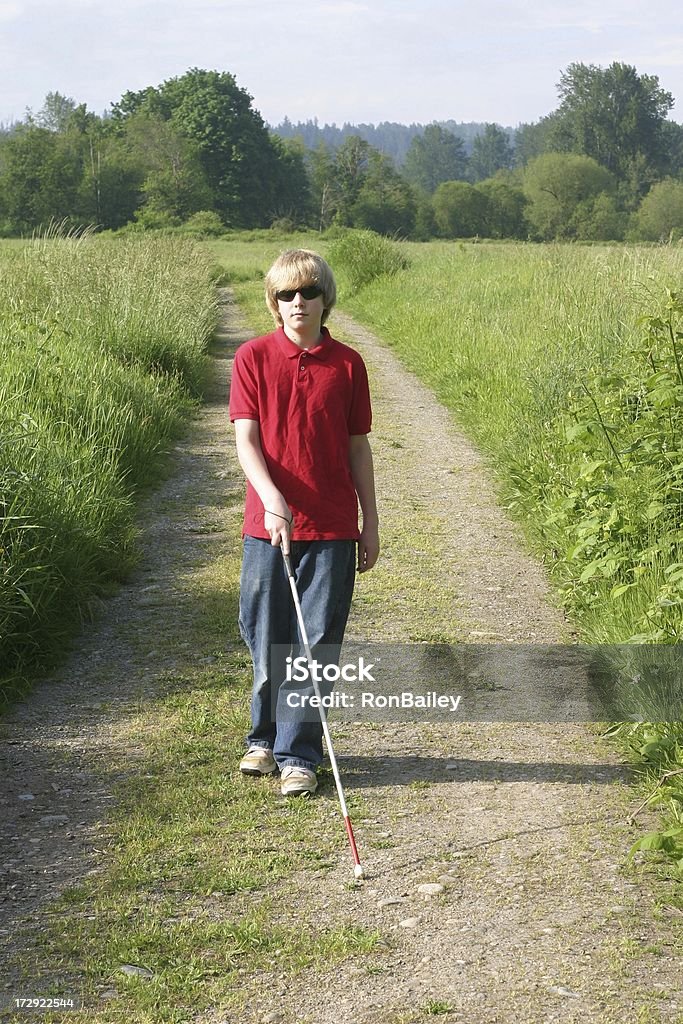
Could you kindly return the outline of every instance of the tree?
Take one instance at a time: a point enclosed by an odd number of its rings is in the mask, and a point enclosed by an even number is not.
[[[496,124],[490,123],[485,125],[482,133],[475,138],[469,164],[470,179],[475,182],[492,177],[499,169],[506,169],[511,166],[513,154],[507,133]]]
[[[500,178],[495,177],[477,183],[475,188],[487,198],[488,206],[485,233],[488,238],[524,238],[528,236],[529,227],[525,215],[527,200],[521,188]]]
[[[521,124],[515,131],[514,138],[514,149],[513,162],[515,167],[523,167],[532,159],[556,148],[553,143],[554,127],[558,116],[553,113],[534,123]]]
[[[157,89],[150,88],[138,93],[126,93],[114,108],[113,117],[120,131],[132,115],[141,112],[170,121],[173,128],[196,146],[203,173],[211,191],[212,205],[226,224],[239,227],[265,226],[270,223],[278,205],[277,189],[282,173],[281,152],[273,142],[261,117],[251,106],[251,96],[238,86],[233,75],[194,68],[181,77],[168,80]]]
[[[3,143],[3,165],[0,181],[6,228],[10,233],[17,234],[29,232],[41,225],[47,225],[52,219],[63,220],[69,218],[73,213],[82,172],[79,154],[65,145],[58,135],[44,128],[31,124],[23,124]]]
[[[369,168],[371,147],[367,142],[358,136],[350,136],[339,148],[334,156],[332,178],[333,204],[335,208],[335,219],[344,226],[353,226],[352,210],[359,197]]]
[[[668,178],[654,185],[643,200],[635,218],[636,229],[639,237],[647,240],[658,241],[666,241],[683,237],[683,182]]]
[[[351,209],[351,214],[354,227],[370,229],[380,234],[406,236],[412,233],[415,225],[416,207],[416,200],[411,188],[394,169],[391,160],[374,150],[369,156],[369,166],[357,198]]]
[[[141,187],[145,205],[178,221],[185,221],[194,213],[211,206],[212,194],[202,168],[197,145],[179,132],[172,122],[148,111],[143,107],[126,120],[124,137],[133,161],[139,168],[144,177]]]
[[[46,95],[43,106],[34,119],[38,126],[53,132],[61,132],[65,130],[77,108],[73,99],[64,96],[58,92],[51,92]]]
[[[312,218],[318,230],[322,231],[330,225],[336,211],[336,204],[334,192],[334,158],[327,144],[321,141],[315,149],[308,150],[306,154],[306,166],[308,179],[310,186]]]
[[[462,140],[436,124],[426,126],[423,135],[415,137],[408,151],[403,168],[403,173],[407,180],[432,194],[441,183],[465,178],[467,174],[467,158]]]
[[[310,223],[312,212],[312,203],[311,188],[306,168],[305,150],[300,140],[281,139],[275,135],[271,140],[276,154],[271,185],[274,197],[271,209],[272,219],[290,220],[294,225]]]
[[[131,219],[143,198],[141,190],[146,173],[132,157],[124,139],[115,132],[111,123],[56,93],[50,93],[37,117],[29,114],[25,122],[16,126],[3,143],[0,165],[0,192],[3,197],[4,229],[14,234],[29,232],[54,220],[64,220],[75,226],[89,224],[107,228],[118,228]]]
[[[570,227],[573,237],[580,240],[594,241],[611,240],[623,240],[628,222],[628,214],[619,209],[615,196],[602,192],[597,195],[581,201],[577,205],[571,218]]]
[[[412,235],[413,238],[420,241],[426,241],[434,237],[437,233],[437,229],[434,214],[433,201],[433,197],[420,188],[414,188],[415,202],[416,200],[415,220]]]
[[[72,212],[74,219],[79,223],[93,224],[106,229],[118,229],[131,220],[144,199],[143,186],[146,173],[146,166],[131,150],[126,139],[117,133],[110,121],[87,111],[84,105],[80,105],[74,111],[60,137],[79,151],[81,164],[81,176],[74,208]]]
[[[629,182],[632,203],[636,201],[665,167],[667,157],[663,124],[674,102],[672,95],[661,89],[657,76],[639,75],[633,66],[615,62],[605,69],[597,66],[573,63],[562,73],[558,89],[561,100],[554,126],[553,137],[556,149],[590,156],[622,181]]]
[[[662,126],[662,134],[663,144],[666,155],[666,176],[677,177],[683,176],[683,125],[667,119]]]
[[[487,220],[489,212],[489,204],[486,195],[467,182],[451,181],[440,184],[433,197],[434,217],[439,234],[447,238],[470,237],[486,233]]]
[[[612,174],[590,157],[566,153],[547,153],[532,160],[525,169],[523,179],[523,188],[528,200],[527,217],[541,238],[547,240],[576,237],[576,227],[572,219],[579,204],[602,193],[613,194],[617,185]]]

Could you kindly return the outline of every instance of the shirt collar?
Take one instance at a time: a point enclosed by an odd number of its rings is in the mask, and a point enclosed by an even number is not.
[[[285,356],[289,358],[299,357],[304,353],[317,359],[326,360],[330,350],[332,340],[327,327],[321,327],[321,339],[317,345],[310,349],[303,349],[298,346],[288,338],[282,325],[275,332],[274,337],[280,349]]]

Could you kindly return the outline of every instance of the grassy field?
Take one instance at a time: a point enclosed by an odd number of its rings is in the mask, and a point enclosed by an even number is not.
[[[317,237],[278,238],[262,233],[212,243],[213,254],[226,268],[239,300],[259,329],[271,329],[263,304],[261,277],[282,248],[308,244],[329,258],[338,276],[341,306],[371,327],[436,394],[486,454],[500,484],[501,499],[524,525],[531,547],[544,561],[584,642],[605,645],[637,644],[625,654],[623,647],[606,648],[633,717],[661,724],[625,726],[620,733],[632,756],[651,767],[655,776],[676,770],[683,761],[680,684],[676,663],[653,653],[658,645],[683,641],[683,299],[676,293],[683,280],[682,247],[583,247],[562,245],[427,243],[381,244],[361,233],[329,239]],[[669,801],[671,833],[650,839],[679,859],[683,854],[680,776],[666,775],[655,796]],[[392,273],[383,272],[386,255],[400,258]]]
[[[135,559],[133,494],[154,481],[165,449],[201,393],[205,363],[204,350],[214,327],[217,307],[208,257],[192,243],[178,239],[110,240],[91,238],[45,237],[26,244],[2,246],[0,284],[0,553],[2,560],[0,602],[0,697],[19,688],[25,675],[60,655],[73,630],[88,617],[92,603],[129,570]]]
[[[401,245],[410,266],[353,291],[351,270],[335,256],[336,239],[278,237],[266,232],[207,244],[205,253],[168,239],[128,243],[38,245],[30,256],[7,256],[6,278],[19,288],[28,268],[38,284],[27,327],[9,320],[12,292],[6,287],[7,359],[23,352],[24,391],[15,388],[13,423],[21,425],[21,396],[47,393],[44,407],[37,401],[28,433],[41,457],[48,446],[61,453],[59,429],[87,439],[77,453],[162,452],[201,383],[204,343],[215,313],[208,272],[214,259],[224,265],[254,331],[272,327],[262,297],[262,274],[282,248],[304,244],[322,250],[339,270],[342,305],[376,330],[431,386],[487,452],[517,515],[526,523],[531,543],[545,556],[585,636],[627,637],[638,628],[620,597],[639,608],[633,588],[612,598],[615,577],[585,570],[596,557],[568,551],[567,535],[593,506],[570,496],[585,462],[596,494],[616,504],[619,465],[607,437],[624,463],[628,452],[593,411],[589,425],[576,430],[592,400],[580,386],[583,381],[602,416],[611,396],[623,392],[606,384],[623,359],[635,378],[657,323],[638,323],[640,314],[667,313],[665,288],[680,276],[681,254],[671,250],[636,251],[515,246]],[[190,572],[180,545],[169,544],[170,571],[191,598],[192,623],[154,620],[153,599],[136,638],[141,662],[150,654],[150,636],[179,662],[136,714],[118,723],[123,755],[107,774],[121,778],[102,856],[103,869],[66,893],[49,915],[42,948],[44,975],[76,978],[89,998],[82,1020],[185,1021],[205,1009],[241,1014],[245,976],[253,984],[277,962],[285,980],[294,972],[358,955],[368,975],[382,969],[383,948],[377,933],[346,924],[302,930],[293,907],[284,920],[278,900],[296,872],[315,870],[322,879],[346,851],[328,771],[318,800],[283,805],[266,786],[244,786],[234,770],[246,724],[249,665],[234,628],[240,545],[230,539],[219,559],[212,546],[202,570]],[[112,392],[132,400],[140,387],[141,402],[127,414],[112,409],[109,421],[145,427],[150,408],[170,408],[161,433],[105,440],[90,422]],[[637,757],[665,772],[681,764],[680,729],[640,725],[626,737]],[[134,459],[125,478],[124,546],[113,555],[97,534],[93,550],[104,550],[116,574],[132,544],[129,483],[148,480],[157,458],[150,464]],[[188,487],[179,521],[208,538],[221,534],[225,522]],[[670,799],[670,822],[649,844],[680,858],[680,792],[671,776],[655,794]],[[20,467],[32,467],[32,448],[18,432],[7,447],[6,480],[21,480]],[[119,964],[152,965],[154,977],[118,975]],[[157,338],[156,356],[142,358],[126,340],[136,336],[146,346]],[[671,513],[668,505],[643,521],[650,537]],[[643,543],[616,520],[609,529],[616,542]],[[176,365],[192,341],[198,358],[180,378]],[[84,463],[75,462],[68,484],[95,479]],[[227,508],[231,539],[239,536],[240,506]],[[355,822],[370,815],[358,791],[350,807]],[[172,333],[160,330],[176,301],[181,312]],[[664,404],[665,422],[670,437],[676,406]],[[28,383],[45,384],[65,366],[53,388],[29,390]],[[639,425],[655,401],[642,400],[643,414],[626,420]],[[642,488],[632,499],[632,516],[642,513]],[[662,575],[676,561],[661,549]],[[407,627],[423,613],[413,607],[405,613]],[[614,478],[609,491],[598,475],[609,469]],[[106,990],[116,990],[103,1009],[98,1000]],[[566,518],[551,522],[557,504]],[[649,508],[653,484],[644,482]],[[424,1014],[442,1013],[436,1001]],[[278,839],[264,849],[264,834]],[[27,979],[36,966],[24,961]],[[95,376],[102,364],[111,377]]]
[[[543,552],[567,605],[589,639],[600,642],[677,641],[683,626],[676,583],[667,569],[683,560],[675,527],[680,518],[676,418],[683,389],[668,331],[641,322],[641,317],[671,317],[674,331],[683,329],[683,314],[675,304],[667,311],[667,288],[674,290],[683,273],[683,249],[636,250],[514,245],[467,245],[431,243],[401,245],[410,266],[391,276],[381,275],[361,290],[351,290],[343,263],[340,267],[342,305],[375,330],[436,393],[489,456],[511,508],[527,523],[532,540]],[[264,331],[271,325],[262,300],[261,275],[284,244],[316,244],[316,239],[273,240],[267,238],[215,243],[212,251],[227,266],[240,301]],[[334,260],[336,242],[318,240],[318,248]],[[638,442],[647,434],[647,450]]]

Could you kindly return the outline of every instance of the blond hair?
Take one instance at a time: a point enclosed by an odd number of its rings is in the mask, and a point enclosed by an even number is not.
[[[332,270],[323,258],[314,251],[306,249],[292,249],[282,253],[271,267],[265,278],[265,295],[267,305],[277,325],[282,326],[283,321],[279,311],[277,296],[278,292],[312,285],[316,285],[322,289],[323,304],[322,325],[326,322],[330,312],[336,301],[336,286]]]

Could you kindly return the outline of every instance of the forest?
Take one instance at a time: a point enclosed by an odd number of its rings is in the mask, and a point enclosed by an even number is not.
[[[275,226],[279,229],[354,227],[414,240],[462,238],[603,241],[677,241],[683,234],[683,126],[669,118],[675,98],[660,86],[658,77],[639,74],[635,67],[616,62],[607,68],[574,62],[559,76],[557,108],[539,121],[507,129],[495,124],[438,123],[320,126],[314,121],[269,127],[231,73],[193,69],[156,87],[126,93],[101,117],[57,91],[47,94],[42,108],[0,131],[0,236],[23,236],[57,222],[75,230],[87,224],[101,230],[178,229],[204,238],[227,231]]]

